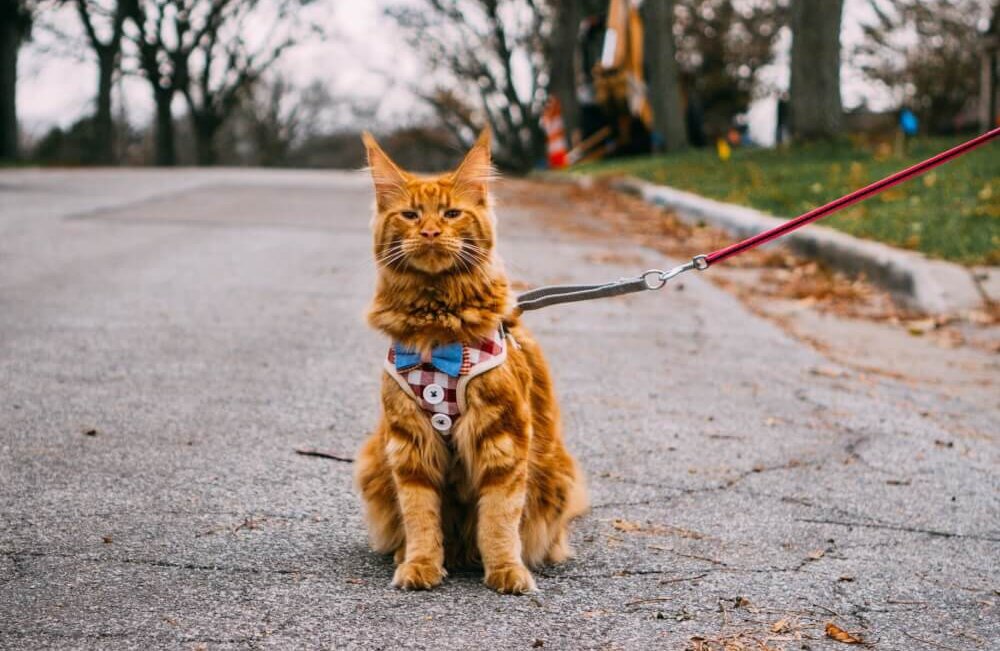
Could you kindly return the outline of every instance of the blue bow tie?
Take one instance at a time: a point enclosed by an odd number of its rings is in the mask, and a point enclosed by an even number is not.
[[[458,377],[462,366],[463,356],[463,345],[459,342],[433,348],[430,363],[438,370],[452,377]],[[397,372],[419,365],[423,361],[419,352],[404,347],[397,342],[394,346],[395,352],[395,365]]]

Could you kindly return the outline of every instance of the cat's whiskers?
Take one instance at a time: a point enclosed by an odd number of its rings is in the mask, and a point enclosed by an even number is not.
[[[478,277],[483,283],[488,285],[493,282],[493,278],[484,267],[482,260],[475,257],[470,252],[463,249],[458,255],[457,259],[461,262],[467,273]]]
[[[485,267],[493,261],[492,252],[473,245],[466,245],[462,250],[462,254],[469,257],[479,265]]]
[[[408,242],[404,241],[394,242],[387,247],[388,251],[383,255],[375,259],[377,264],[386,268],[391,268],[398,262],[402,260],[412,252],[414,246],[407,246]]]

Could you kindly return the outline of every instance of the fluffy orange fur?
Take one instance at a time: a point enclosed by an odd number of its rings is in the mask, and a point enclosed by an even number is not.
[[[455,171],[430,178],[416,176],[397,167],[368,133],[364,139],[375,189],[374,250],[378,273],[377,288],[368,317],[369,323],[395,341],[423,351],[452,342],[474,343],[491,337],[502,321],[516,344],[509,341],[507,362],[472,379],[466,388],[466,410],[446,437],[431,427],[428,417],[388,374],[382,374],[382,418],[358,454],[357,481],[365,505],[370,539],[374,551],[393,555],[397,566],[392,584],[403,589],[428,589],[442,582],[448,568],[482,565],[486,584],[501,592],[519,594],[536,590],[529,568],[569,557],[568,524],[588,507],[585,485],[577,464],[563,444],[558,410],[547,365],[536,342],[510,311],[509,285],[495,251],[495,234],[489,186],[493,178],[488,131],[484,133]]]

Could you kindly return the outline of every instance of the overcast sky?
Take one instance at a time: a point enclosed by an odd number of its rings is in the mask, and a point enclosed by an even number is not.
[[[308,18],[326,26],[331,36],[327,41],[304,44],[289,51],[280,64],[280,72],[302,87],[315,79],[326,83],[336,97],[366,97],[378,103],[380,122],[389,124],[412,116],[423,109],[406,89],[420,73],[420,64],[409,52],[398,29],[382,14],[386,0],[317,0],[306,9]],[[57,39],[43,30],[36,30],[36,40],[22,49],[19,70],[18,107],[21,122],[28,133],[38,135],[55,124],[67,126],[91,110],[96,84],[96,70],[92,61],[75,58],[71,53],[86,52],[85,47],[66,47],[67,39]],[[137,124],[148,120],[152,109],[147,81],[127,76],[120,85],[128,118]],[[888,99],[862,80],[854,69],[845,61],[842,82],[845,106],[854,106],[864,97],[877,106]],[[842,39],[847,52],[861,37],[859,23],[869,12],[866,0],[846,0]],[[773,135],[774,100],[756,102],[751,111],[751,130],[756,139],[767,142]],[[779,44],[775,63],[762,72],[762,79],[772,85],[788,87],[788,37]],[[71,10],[49,16],[63,32],[79,35],[78,19]]]

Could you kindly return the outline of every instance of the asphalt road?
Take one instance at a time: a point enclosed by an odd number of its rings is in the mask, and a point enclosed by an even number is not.
[[[386,343],[361,318],[373,284],[368,231],[370,196],[360,175],[297,172],[0,171],[0,649],[135,648],[716,649],[715,640],[785,649],[840,649],[823,634],[829,621],[886,649],[997,649],[1000,637],[1000,494],[997,403],[844,371],[702,278],[686,277],[682,290],[545,310],[527,317],[554,369],[569,442],[589,477],[594,507],[574,529],[575,560],[538,573],[539,595],[525,597],[496,596],[473,574],[455,575],[431,593],[403,593],[390,588],[391,561],[367,551],[350,463],[295,454],[295,448],[317,448],[351,456],[376,417],[379,365]],[[511,276],[527,284],[613,278],[635,269],[600,261],[608,246],[664,266],[657,253],[546,228],[541,216],[511,204],[500,208],[502,248]],[[932,416],[961,412],[959,422]]]

